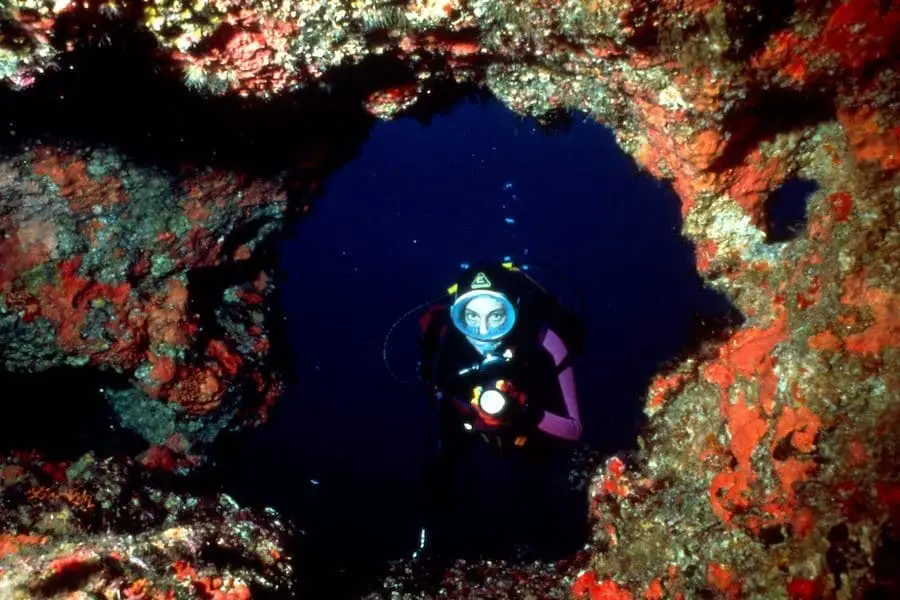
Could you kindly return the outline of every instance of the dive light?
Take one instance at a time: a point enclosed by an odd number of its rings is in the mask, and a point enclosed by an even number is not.
[[[510,383],[502,379],[474,387],[471,399],[471,404],[487,425],[495,426],[501,424],[512,404],[517,400],[521,403],[521,399],[516,395],[514,390]]]
[[[502,412],[507,404],[507,400],[504,394],[498,390],[494,389],[490,389],[482,392],[478,402],[481,409],[490,416],[495,416]]]
[[[526,399],[525,395],[519,392],[507,381],[500,379],[486,385],[473,387],[470,403],[479,416],[481,421],[491,429],[502,426],[511,417],[507,413],[525,405]],[[517,435],[512,441],[514,446],[521,447],[527,442],[527,435]],[[462,427],[467,431],[471,431],[475,429],[471,423],[465,422]]]

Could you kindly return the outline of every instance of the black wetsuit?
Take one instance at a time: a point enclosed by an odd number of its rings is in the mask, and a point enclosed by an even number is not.
[[[567,458],[571,445],[541,432],[532,424],[529,431],[501,431],[499,435],[516,436],[526,433],[528,440],[524,446],[509,452],[502,469],[497,471],[496,454],[489,450],[479,432],[467,430],[463,424],[472,420],[473,410],[469,404],[472,388],[483,375],[459,376],[460,370],[480,362],[484,358],[452,324],[446,306],[433,306],[420,321],[422,331],[420,376],[432,389],[438,415],[438,447],[430,452],[424,490],[430,540],[436,547],[467,553],[481,550],[495,554],[508,552],[511,545],[545,546],[542,556],[553,552],[554,542],[560,542],[559,553],[571,551],[573,532],[565,533],[564,529],[578,528],[584,520],[584,504],[580,493],[573,494],[567,483]],[[533,318],[525,306],[520,312],[519,320],[501,348],[512,348],[515,358],[505,368],[503,375],[528,396],[531,409],[565,413],[564,403],[557,379],[558,369],[549,353],[540,345],[547,321]],[[509,508],[478,506],[480,488],[490,499],[510,504]],[[461,474],[456,466],[474,456],[476,464]],[[467,485],[480,476],[485,476],[484,485]],[[458,475],[463,475],[463,481],[457,485]],[[467,494],[475,494],[470,501]],[[493,440],[493,431],[487,434]]]

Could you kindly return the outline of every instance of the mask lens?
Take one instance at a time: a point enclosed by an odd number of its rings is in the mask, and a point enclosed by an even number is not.
[[[484,342],[496,341],[507,335],[512,329],[516,320],[516,312],[515,308],[508,298],[500,292],[484,290],[475,290],[461,296],[457,299],[451,308],[451,314],[454,325],[459,331],[468,337],[477,341]]]

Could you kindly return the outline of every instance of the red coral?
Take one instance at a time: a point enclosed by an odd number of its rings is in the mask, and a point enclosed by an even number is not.
[[[841,302],[853,306],[869,309],[873,323],[862,332],[846,336],[844,342],[848,350],[854,353],[877,355],[885,349],[900,346],[900,294],[877,288],[866,286],[864,273],[859,273],[845,280]]]
[[[136,459],[148,469],[170,472],[178,468],[190,468],[200,463],[197,456],[188,454],[190,447],[183,435],[176,433],[161,444],[151,446]]]
[[[878,0],[848,0],[836,8],[818,40],[829,51],[839,54],[841,65],[853,69],[859,69],[872,62],[888,57],[895,56],[900,47],[900,13],[895,5],[883,10]],[[888,2],[894,5],[895,1]]]
[[[190,253],[189,261],[193,267],[202,267],[213,266],[219,264],[222,258],[221,251],[222,243],[212,231],[198,225],[194,225],[187,235],[187,248]]]
[[[173,346],[181,346],[187,344],[191,333],[191,328],[187,326],[187,318],[186,313],[189,296],[187,288],[180,280],[174,278],[169,280],[165,295],[159,295],[150,301],[147,307],[147,329],[151,347],[159,343],[163,343]]]
[[[848,461],[849,466],[854,468],[863,466],[868,462],[869,458],[868,451],[863,443],[857,440],[852,440],[850,443]]]
[[[212,216],[213,214],[212,210],[199,198],[189,198],[185,204],[184,209],[185,216],[193,223],[204,222]]]
[[[42,472],[56,482],[64,482],[67,480],[66,471],[68,465],[64,462],[59,463],[45,462],[40,467]]]
[[[17,535],[13,534],[6,534],[0,533],[0,559],[10,554],[14,554],[18,552],[23,545],[37,545],[45,542],[47,538],[40,536],[21,534]]]
[[[85,551],[80,551],[67,556],[56,559],[50,563],[49,568],[54,574],[60,574],[66,572],[79,571],[89,563],[96,561],[96,557],[90,553]]]
[[[816,436],[821,426],[821,420],[805,406],[801,404],[796,409],[790,406],[784,407],[776,423],[775,432],[772,443],[773,450],[786,436],[791,436],[791,445],[798,451],[806,453],[813,451]]]
[[[722,407],[731,437],[731,450],[737,462],[737,467],[750,473],[752,469],[750,460],[753,452],[765,433],[767,428],[765,420],[761,417],[758,409],[749,405],[746,401],[743,390],[739,390],[737,401],[733,405],[725,401]]]
[[[42,44],[50,44],[52,35],[56,22],[56,17],[61,14],[68,12],[73,6],[72,2],[65,1],[56,3],[59,6],[54,9],[55,15],[51,17],[45,17],[36,11],[27,9],[13,9],[13,17],[23,32],[27,33],[33,40]]]
[[[572,594],[577,599],[587,595],[590,600],[632,600],[632,594],[627,590],[621,587],[612,579],[608,579],[598,582],[594,572],[588,571],[577,577],[572,587]]]
[[[276,94],[299,82],[302,74],[287,67],[279,55],[286,52],[289,44],[298,27],[296,23],[272,19],[249,9],[242,9],[236,14],[230,15],[224,25],[211,37],[221,41],[203,54],[174,53],[174,58],[183,63],[187,72],[193,69],[200,69],[217,75],[229,82],[229,88],[243,96],[254,94]]]
[[[734,469],[718,473],[713,478],[709,491],[711,505],[715,514],[726,523],[731,522],[735,512],[747,510],[751,505],[750,487],[757,477],[752,468],[751,457],[770,428],[766,417],[774,414],[777,379],[774,373],[771,352],[777,343],[784,339],[784,312],[780,311],[781,316],[769,328],[739,331],[720,353],[719,360],[707,366],[704,374],[707,380],[722,386],[721,406],[731,438],[730,449],[737,463]],[[781,483],[781,491],[772,493],[762,508],[776,523],[795,518],[794,485],[808,477],[816,469],[813,461],[791,457],[786,460],[775,459],[775,453],[784,439],[789,438],[790,444],[799,452],[813,451],[816,436],[821,426],[820,419],[805,406],[795,386],[797,405],[783,408],[775,423],[771,446],[774,462],[774,469]],[[734,382],[737,375],[756,380],[758,384],[758,405],[752,406],[747,402],[745,390],[739,387],[736,401],[732,404],[728,399],[727,391]],[[746,526],[757,532],[765,522],[755,516],[747,519]]]
[[[826,200],[830,203],[833,217],[835,222],[843,222],[848,220],[850,216],[853,204],[852,198],[848,192],[844,191],[840,191],[829,195]]]
[[[0,468],[0,486],[4,486],[11,485],[20,480],[23,475],[25,475],[25,471],[21,466],[15,465],[11,465]]]
[[[816,463],[811,459],[789,458],[783,461],[775,461],[775,471],[781,483],[783,493],[787,504],[783,506],[778,506],[778,512],[785,511],[790,511],[795,500],[794,484],[805,480],[816,471],[817,467]],[[772,508],[776,505],[770,505]]]
[[[236,375],[241,365],[242,361],[239,355],[229,350],[228,346],[222,340],[210,340],[206,348],[207,355],[215,359],[222,368],[224,372],[231,376]]]
[[[264,296],[259,293],[247,290],[241,289],[237,293],[238,298],[244,303],[251,306],[256,305],[261,305],[264,300]]]
[[[262,400],[257,408],[257,422],[261,423],[267,420],[271,409],[283,393],[284,389],[284,385],[281,379],[277,375],[271,374],[266,376],[257,371],[250,375],[256,384],[257,391],[261,394]]]
[[[763,49],[754,56],[751,62],[754,67],[764,70],[775,70],[787,81],[798,86],[804,86],[838,68],[859,72],[882,60],[896,55],[900,41],[900,15],[895,6],[882,10],[878,0],[846,0],[837,5],[820,30],[806,36],[799,35],[796,31],[784,30],[772,35]]]
[[[766,423],[759,414],[758,409],[748,406],[741,390],[736,405],[731,405],[725,400],[723,406],[731,436],[731,450],[737,462],[736,469],[717,473],[712,479],[709,489],[710,504],[713,511],[723,522],[730,523],[735,511],[742,511],[750,506],[750,501],[747,495],[756,476],[753,472],[750,460],[753,452],[761,440],[767,429]]]
[[[184,561],[176,561],[173,565],[173,570],[174,570],[176,579],[190,579],[196,577],[196,570],[188,563]]]
[[[392,117],[401,111],[407,109],[414,104],[417,100],[422,88],[420,84],[412,83],[373,92],[369,95],[365,102],[366,110],[376,116]]]
[[[87,173],[87,163],[82,159],[74,155],[67,155],[48,147],[41,147],[33,152],[33,171],[35,175],[47,177],[58,186],[60,195],[67,199],[71,210],[77,213],[89,213],[95,205],[105,207],[128,202],[123,183],[119,178],[108,175],[97,179]]]
[[[799,540],[810,534],[814,529],[816,520],[813,511],[807,507],[799,507],[794,512],[790,521],[794,537]]]
[[[243,244],[236,248],[232,255],[232,259],[235,261],[244,261],[249,259],[252,255],[252,250],[247,244]]]
[[[672,122],[685,117],[684,111],[668,111],[655,100],[645,99],[636,94],[634,100],[642,125],[646,132],[647,141],[637,152],[636,159],[653,175],[660,178],[668,178],[667,169],[673,179],[673,186],[682,203],[682,215],[687,215],[694,204],[696,195],[701,192],[715,189],[717,181],[713,175],[701,172],[703,168],[709,166],[724,150],[724,146],[715,132],[709,131],[698,134],[693,143],[680,143],[669,131]]]
[[[767,44],[759,54],[752,59],[753,66],[762,69],[774,68],[782,73],[788,80],[798,84],[804,83],[807,77],[809,69],[807,59],[809,42],[792,31],[780,31],[772,35]]]
[[[176,371],[176,365],[173,359],[165,356],[158,356],[148,350],[147,357],[151,364],[153,365],[149,375],[152,380],[161,384],[167,383],[175,377]]]
[[[630,487],[626,482],[622,481],[622,477],[626,471],[624,462],[619,458],[614,456],[607,461],[606,473],[600,479],[597,486],[598,490],[606,494],[610,494],[621,497],[627,496],[630,492]]]
[[[721,155],[726,145],[725,140],[719,131],[712,129],[708,129],[699,132],[694,138],[692,143],[689,147],[692,154],[694,166],[704,170],[710,167]]]
[[[177,467],[177,460],[172,451],[167,448],[160,446],[151,446],[136,459],[148,469],[171,472]]]
[[[218,577],[203,577],[193,576],[192,581],[194,588],[202,598],[210,600],[249,600],[252,596],[249,590],[243,583],[237,582],[230,578],[226,579]]]
[[[663,600],[665,593],[662,583],[658,577],[652,580],[642,595],[643,600]]]
[[[212,368],[205,368],[193,366],[189,366],[181,369],[174,384],[167,391],[167,399],[182,406],[189,414],[196,415],[207,414],[219,405],[226,390],[220,379]]]
[[[667,399],[680,391],[683,387],[687,379],[686,375],[676,373],[668,376],[659,376],[651,383],[650,390],[650,399],[647,405],[651,408],[657,408],[663,405]]]
[[[186,215],[193,220],[203,220],[209,215],[211,207],[224,208],[227,198],[238,198],[238,206],[247,207],[267,205],[286,201],[286,190],[275,181],[267,181],[251,178],[244,175],[214,169],[210,169],[184,178],[179,186],[187,195],[185,206]]]
[[[765,328],[749,328],[740,330],[720,348],[718,359],[707,365],[704,370],[704,376],[708,382],[719,384],[723,389],[731,386],[737,374],[750,379],[757,375],[767,372],[771,367],[768,357],[776,345],[787,338],[786,322],[786,313],[780,309],[773,323]]]
[[[891,119],[882,115],[873,107],[866,105],[856,108],[843,108],[838,110],[837,115],[846,135],[852,150],[858,160],[866,162],[873,162],[879,165],[883,170],[895,170],[900,169],[900,126],[892,125]]]
[[[809,286],[804,290],[796,294],[796,304],[799,309],[804,310],[812,306],[820,300],[821,296],[821,290],[818,276],[813,276]]]
[[[741,585],[740,581],[736,576],[731,569],[724,565],[717,563],[709,563],[707,566],[707,583],[716,590],[725,594],[727,598],[734,599],[740,597]]]
[[[789,581],[787,588],[787,593],[791,600],[816,600],[822,597],[824,590],[824,584],[820,578],[810,579],[795,577]]]
[[[716,258],[717,252],[717,245],[714,240],[706,240],[697,244],[695,248],[696,262],[696,266],[699,273],[703,274],[707,273],[710,269],[711,262]]]
[[[784,180],[785,174],[779,159],[773,158],[766,159],[759,150],[755,150],[747,156],[743,165],[735,171],[735,179],[729,190],[730,194],[751,218],[752,222],[760,227],[764,222],[763,202],[770,191],[774,189]]]
[[[879,502],[885,505],[900,505],[900,482],[884,480],[876,482],[876,495]]]
[[[82,337],[82,330],[86,317],[93,306],[111,306],[117,317],[116,321],[128,333],[132,332],[131,324],[139,327],[140,323],[133,323],[127,316],[135,302],[130,285],[126,282],[118,284],[109,284],[99,283],[78,275],[82,260],[79,255],[58,265],[58,281],[55,285],[47,284],[41,285],[40,300],[40,313],[57,326],[58,342],[65,351],[75,354],[89,349],[89,342]],[[124,362],[118,366],[132,369],[137,356],[127,352],[121,347],[116,347],[114,351],[106,355],[107,358],[117,357]],[[134,340],[142,338],[139,331],[134,331]]]

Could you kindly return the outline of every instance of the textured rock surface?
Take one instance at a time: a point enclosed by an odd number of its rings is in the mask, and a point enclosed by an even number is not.
[[[205,315],[197,312],[199,292],[191,303],[189,279],[215,268],[233,268],[250,257],[256,245],[281,222],[286,194],[279,187],[212,170],[185,171],[176,179],[161,171],[133,163],[111,150],[37,146],[0,163],[3,191],[0,225],[5,237],[0,242],[0,336],[8,342],[0,350],[6,371],[41,371],[59,365],[107,368],[132,380],[135,386],[105,390],[125,427],[134,430],[151,444],[162,444],[180,429],[190,435],[184,441],[211,439],[223,427],[261,419],[280,390],[279,379],[264,365],[268,347],[263,301],[271,285],[266,270],[258,270],[249,281],[232,286],[202,290],[208,297]]]
[[[0,460],[0,598],[129,598],[138,599],[215,598],[219,600],[238,600],[253,597],[287,597],[293,584],[291,566],[284,549],[291,531],[272,512],[243,510],[226,494],[204,499],[181,488],[184,481],[159,479],[131,462],[97,458],[89,454],[72,463],[49,461],[22,452]]]
[[[366,80],[355,89],[360,108],[385,119],[411,108],[426,112],[448,83],[479,82],[514,110],[553,123],[555,115],[574,108],[612,127],[621,146],[649,173],[670,181],[682,201],[683,233],[696,244],[697,267],[711,285],[726,294],[745,316],[743,324],[662,373],[647,395],[648,425],[636,455],[611,458],[594,476],[590,567],[576,577],[569,567],[558,570],[553,595],[600,598],[844,598],[897,596],[900,484],[896,432],[900,427],[900,228],[900,99],[896,58],[900,53],[900,7],[895,0],[803,0],[792,3],[701,0],[336,2],[73,3],[14,0],[3,8],[0,75],[13,89],[30,89],[72,49],[104,42],[109,21],[146,33],[166,68],[191,88],[207,94],[255,97],[333,90],[338,72]],[[193,316],[183,307],[183,284],[194,267],[240,258],[218,246],[250,210],[276,218],[281,202],[277,186],[231,173],[190,175],[188,188],[99,147],[68,151],[41,145],[4,163],[0,295],[2,336],[18,345],[2,353],[10,368],[34,369],[56,364],[93,364],[123,373],[137,384],[114,401],[124,419],[157,445],[173,432],[168,411],[183,412],[198,433],[260,410],[222,399],[221,391],[240,380],[269,382],[257,348],[244,360],[254,305],[244,295],[260,292],[250,283],[221,297],[219,305],[241,307],[226,327],[208,338],[192,331]],[[467,597],[513,597],[552,566],[492,569],[487,585],[481,568],[452,570],[441,586]],[[773,191],[799,177],[816,184],[794,236],[776,236],[770,213]],[[150,263],[138,278],[128,274],[145,245]],[[404,594],[401,576],[386,582],[385,595]],[[120,257],[111,239],[129,239]],[[157,229],[140,211],[165,220]]]

